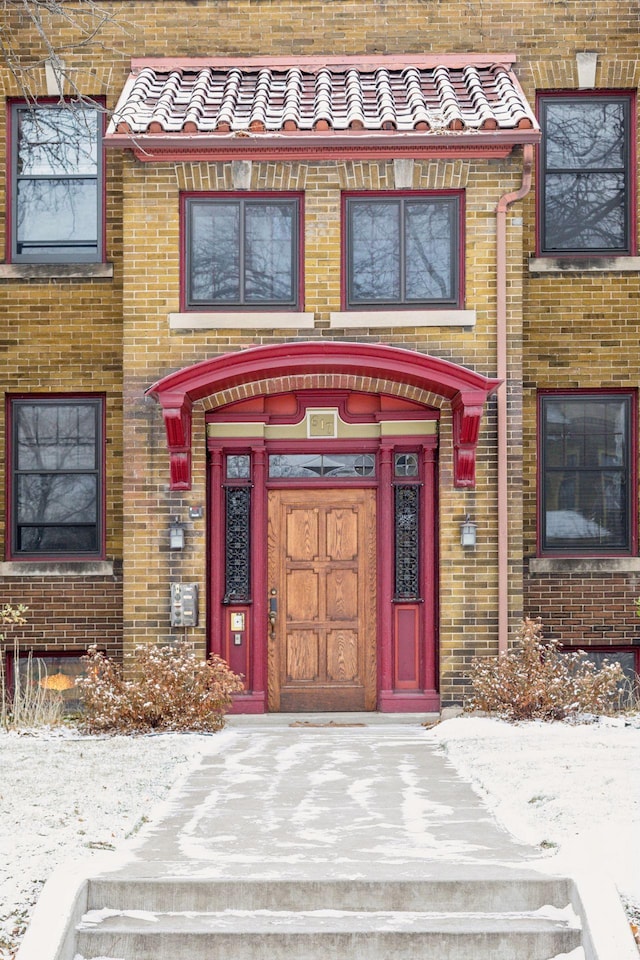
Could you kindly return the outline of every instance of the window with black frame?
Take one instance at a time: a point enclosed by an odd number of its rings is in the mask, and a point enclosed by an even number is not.
[[[629,96],[589,96],[551,95],[538,98],[542,136],[540,151],[540,253],[549,255],[560,254],[623,255],[631,252],[630,138],[632,134],[631,117],[632,100]]]
[[[371,195],[346,198],[346,232],[347,306],[351,308],[383,307],[459,306],[461,299],[459,261],[460,233],[460,197],[456,195]]]
[[[83,105],[16,105],[12,109],[12,170],[11,257],[16,262],[46,263],[95,262],[102,260],[102,148],[101,141],[102,115],[99,109]]]
[[[298,262],[299,204],[298,198],[232,197],[219,198],[187,198],[185,208],[186,252],[186,306],[193,308],[297,308],[299,299]]]
[[[542,551],[587,554],[627,552],[631,549],[631,506],[632,482],[630,422],[632,398],[628,395],[580,395],[553,394],[541,396],[541,538]]]
[[[15,399],[11,401],[12,436],[12,554],[17,557],[97,557],[101,555],[102,475],[102,426],[103,404],[99,398],[44,399]]]

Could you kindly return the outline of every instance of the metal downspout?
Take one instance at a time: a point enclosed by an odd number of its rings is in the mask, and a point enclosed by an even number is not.
[[[497,352],[497,376],[502,382],[497,393],[498,470],[497,483],[498,507],[498,647],[500,654],[508,650],[509,615],[508,592],[508,560],[509,550],[508,509],[508,424],[507,401],[508,396],[507,369],[507,264],[506,241],[506,214],[511,204],[524,198],[531,190],[534,149],[532,145],[528,144],[523,146],[523,163],[522,184],[518,190],[503,195],[496,206],[496,244],[497,315],[496,324]]]

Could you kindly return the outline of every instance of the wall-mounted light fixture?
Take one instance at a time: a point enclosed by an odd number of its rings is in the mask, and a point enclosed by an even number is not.
[[[465,548],[475,548],[477,539],[477,524],[469,519],[469,515],[467,515],[466,519],[461,525],[461,545]]]
[[[169,534],[169,546],[171,550],[183,550],[185,541],[184,528],[180,522],[178,517],[176,517],[170,527]]]

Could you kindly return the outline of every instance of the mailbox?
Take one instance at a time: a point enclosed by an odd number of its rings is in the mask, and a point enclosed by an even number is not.
[[[171,586],[171,626],[198,626],[198,584],[194,583],[173,583]]]

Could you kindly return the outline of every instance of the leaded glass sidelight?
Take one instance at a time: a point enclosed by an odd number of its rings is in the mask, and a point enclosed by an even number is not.
[[[416,484],[404,484],[395,486],[394,511],[395,545],[395,580],[394,595],[395,599],[416,599],[420,598],[419,543],[419,516],[420,486]]]
[[[225,592],[223,602],[247,602],[250,598],[250,530],[251,488],[247,486],[227,486],[225,490]]]

